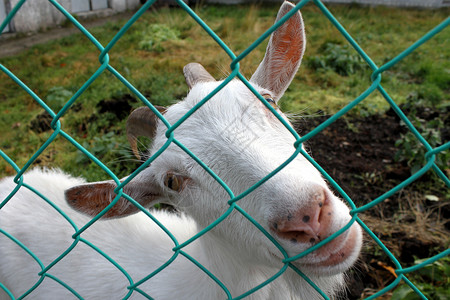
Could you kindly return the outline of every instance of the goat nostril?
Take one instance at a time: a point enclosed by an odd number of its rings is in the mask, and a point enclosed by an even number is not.
[[[298,208],[292,208],[271,221],[271,228],[277,236],[293,243],[297,243],[316,244],[331,233],[331,225],[333,221],[333,212],[332,197],[328,194],[327,190],[320,186],[316,186],[309,189],[307,194],[303,196],[309,201],[306,203],[301,203]]]

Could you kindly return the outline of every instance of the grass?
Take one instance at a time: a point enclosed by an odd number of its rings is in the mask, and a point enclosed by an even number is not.
[[[180,9],[163,9],[149,11],[127,32],[109,54],[110,64],[124,76],[154,104],[167,105],[184,96],[187,90],[181,70],[190,61],[199,61],[218,79],[229,73],[230,58],[195,22]],[[302,10],[306,26],[308,43],[303,65],[288,90],[281,105],[285,111],[309,115],[321,111],[331,115],[361,94],[370,84],[371,71],[344,39],[315,6],[309,5]],[[14,56],[0,59],[1,63],[22,80],[56,112],[99,67],[99,51],[80,33],[51,42],[35,46],[29,50]],[[380,7],[330,6],[332,12],[377,65],[382,65],[438,24],[448,15],[448,10],[410,10]],[[445,30],[384,75],[382,84],[393,98],[401,103],[412,93],[416,93],[438,105],[445,103],[450,81],[448,52],[443,51],[450,36],[449,30]],[[63,118],[63,129],[78,139],[93,141],[94,136],[103,136],[108,132],[114,132],[109,141],[117,146],[109,153],[97,153],[102,160],[120,162],[120,157],[126,156],[126,143],[123,133],[124,119],[116,119],[110,114],[98,115],[98,103],[104,99],[120,98],[131,93],[113,76],[105,71],[85,92]],[[30,153],[34,153],[48,137],[48,132],[35,134],[29,124],[43,109],[5,74],[0,73],[0,130],[2,138],[0,147],[22,167],[27,160]],[[196,11],[235,53],[239,53],[272,24],[278,6],[252,6],[197,6]],[[66,153],[62,155],[47,154],[47,159],[40,159],[38,165],[57,165],[67,170],[79,170],[79,165],[73,163],[79,153],[68,143],[60,139],[48,148],[51,153]],[[374,93],[351,113],[374,113],[387,109],[387,105],[381,95]],[[92,28],[91,33],[105,46],[127,20]],[[248,78],[254,70],[265,52],[265,42],[241,62],[241,69]],[[104,176],[103,171],[92,166],[85,169],[82,175],[92,180]],[[15,172],[1,160],[0,175],[9,175]],[[113,171],[125,172],[122,167],[112,166]],[[98,117],[94,122],[87,122],[94,114]],[[132,102],[133,107],[139,106],[139,102]]]
[[[199,61],[218,79],[229,73],[230,58],[195,22],[180,9],[163,9],[149,11],[127,32],[109,54],[110,64],[124,76],[154,104],[167,105],[183,97],[187,91],[181,71],[186,62]],[[315,6],[309,5],[302,10],[306,26],[308,44],[302,67],[287,91],[281,105],[283,110],[296,114],[313,115],[320,111],[326,114],[333,114],[362,93],[370,84],[370,69]],[[21,79],[56,112],[99,67],[99,51],[82,34],[77,34],[38,46],[14,56],[0,59],[1,63]],[[384,64],[446,18],[449,10],[418,10],[360,6],[330,6],[332,12],[378,66]],[[426,43],[404,60],[383,74],[383,86],[397,103],[404,103],[408,99],[424,100],[430,105],[444,107],[449,105],[450,75],[449,51],[445,51],[450,35],[448,28]],[[97,153],[104,162],[117,161],[126,151],[126,142],[123,133],[124,117],[119,118],[110,113],[98,114],[101,100],[129,97],[132,107],[140,106],[125,86],[109,73],[105,71],[83,94],[63,118],[63,128],[74,137],[88,141],[111,132],[116,134],[109,139],[118,146],[112,153]],[[43,109],[4,73],[0,73],[0,147],[22,167],[30,155],[50,136],[48,132],[34,132],[31,125]],[[241,6],[237,9],[233,6],[206,6],[196,8],[197,12],[216,33],[237,53],[241,52],[272,23],[278,6]],[[51,145],[56,153],[62,151],[65,155],[48,155],[48,160],[40,160],[40,164],[58,165],[69,171],[80,168],[73,160],[78,154],[71,145],[61,139]],[[349,114],[365,115],[386,110],[389,106],[379,93],[375,92]],[[127,20],[123,20],[91,29],[92,34],[105,46]],[[241,70],[249,78],[262,58],[265,48],[264,43],[241,62]],[[0,175],[9,175],[15,172],[1,160]],[[87,168],[83,175],[92,180],[102,175]]]

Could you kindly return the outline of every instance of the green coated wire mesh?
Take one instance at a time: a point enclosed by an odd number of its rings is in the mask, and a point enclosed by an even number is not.
[[[347,226],[334,234],[328,240],[333,239],[355,222],[359,223],[370,238],[374,240],[395,265],[397,277],[392,283],[368,298],[372,299],[381,296],[398,285],[402,281],[409,285],[420,297],[426,299],[422,292],[408,279],[407,275],[450,254],[450,248],[418,264],[410,267],[403,267],[393,254],[360,218],[358,214],[370,209],[413,182],[426,172],[433,171],[450,188],[450,181],[435,162],[436,155],[450,148],[450,141],[433,149],[416,129],[381,84],[381,75],[449,25],[450,18],[448,18],[395,57],[380,67],[376,65],[320,0],[305,0],[299,2],[294,9],[262,35],[237,56],[184,1],[177,1],[178,5],[205,30],[230,58],[231,72],[219,89],[236,77],[246,82],[239,68],[239,62],[266,39],[279,26],[298,10],[307,4],[317,6],[324,15],[339,31],[373,71],[371,78],[372,82],[367,90],[330,118],[305,136],[297,138],[295,155],[301,154],[311,162],[335,188],[351,207],[352,220]],[[425,157],[427,162],[420,170],[397,186],[365,205],[357,208],[353,202],[332,178],[302,149],[301,145],[365,100],[372,92],[379,92],[418,140],[422,143],[427,150]],[[119,80],[147,106],[153,107],[151,103],[115,69],[109,63],[109,52],[126,32],[155,1],[147,1],[128,21],[105,47],[55,0],[48,0],[57,9],[87,37],[100,51],[99,59],[100,65],[96,71],[59,111],[55,112],[19,78],[1,64],[0,69],[33,98],[52,118],[51,127],[53,132],[49,138],[21,169],[18,165],[0,149],[0,155],[17,173],[15,180],[17,187],[6,199],[0,199],[0,210],[19,189],[28,188],[47,201],[45,194],[41,194],[32,187],[23,182],[23,175],[49,145],[58,137],[66,139],[107,172],[109,176],[117,182],[119,181],[115,174],[66,132],[61,127],[61,119],[80,96],[102,73],[108,72]],[[50,274],[51,268],[80,242],[87,244],[97,251],[123,272],[130,282],[126,299],[134,293],[139,293],[151,300],[151,295],[146,294],[138,288],[142,282],[149,279],[160,270],[154,272],[140,282],[134,282],[124,269],[83,237],[82,232],[100,218],[100,214],[84,227],[79,229],[66,217],[67,221],[76,229],[73,245],[52,263],[45,265],[39,257],[13,236],[0,227],[0,233],[13,241],[40,265],[42,271],[36,276],[40,278],[24,295],[20,295],[18,299],[33,295],[33,291],[38,288],[44,278],[50,278],[66,288],[77,297],[82,297],[61,279]],[[274,280],[289,267],[293,269],[313,286],[324,299],[329,299],[318,287],[289,263],[315,250],[328,241],[325,241],[294,257],[287,257],[283,260],[284,268],[260,285],[233,299],[244,298]],[[235,210],[241,213],[265,234],[264,229],[249,215],[239,207],[238,202],[244,195],[234,195],[216,175],[215,179],[230,193],[229,209],[223,218]],[[169,144],[174,143],[183,148],[173,136],[173,131],[212,96],[210,95],[178,122],[172,125],[166,122],[168,142],[160,151],[165,150]],[[27,0],[20,0],[12,9],[0,27],[1,33]],[[203,268],[197,261],[182,250],[185,245],[176,243],[172,259],[181,254]],[[249,189],[246,193],[250,192],[290,162],[286,163]],[[226,287],[205,269],[206,273],[221,286],[230,299],[232,298]],[[153,158],[149,158],[133,175],[149,165]],[[13,298],[7,286],[0,282],[0,288]],[[183,149],[199,163],[203,163],[188,149]],[[116,190],[119,199],[122,193],[123,182]],[[223,220],[219,219],[216,223],[204,229],[199,236]],[[290,131],[294,131],[288,124],[284,124]],[[130,201],[135,201],[124,195]],[[59,211],[61,215],[65,216],[63,212]],[[206,170],[209,168],[203,165]]]

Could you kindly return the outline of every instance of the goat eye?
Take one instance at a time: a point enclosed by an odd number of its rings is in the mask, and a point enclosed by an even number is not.
[[[277,109],[278,108],[276,103],[273,99],[271,95],[265,94],[266,95],[262,95],[267,102],[275,109]]]
[[[181,176],[175,175],[177,174],[168,173],[164,181],[165,186],[177,192],[179,192],[182,190],[183,184],[183,177]]]

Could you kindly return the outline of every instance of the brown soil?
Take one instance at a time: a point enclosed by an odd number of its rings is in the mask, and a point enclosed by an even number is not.
[[[372,201],[411,176],[410,169],[405,163],[395,161],[394,156],[397,151],[395,143],[407,129],[400,124],[400,119],[390,110],[387,114],[370,116],[365,118],[341,118],[305,143],[313,157],[339,185],[359,207]],[[445,250],[448,246],[450,229],[450,203],[445,200],[445,188],[441,189],[441,194],[437,195],[441,201],[430,201],[425,199],[422,187],[432,182],[430,171],[417,181],[374,207],[358,215],[363,221],[395,256],[403,267],[412,266],[416,258],[427,258]],[[365,298],[389,284],[395,279],[393,272],[394,264],[369,235],[365,233],[365,243],[362,256],[356,270],[349,274],[347,294],[342,297],[348,299],[356,299]],[[295,124],[296,130],[303,135],[327,119],[326,116],[303,118]],[[431,111],[421,117],[429,120],[436,117]],[[450,139],[448,132],[443,132],[444,142]],[[448,122],[449,114],[444,116]]]

